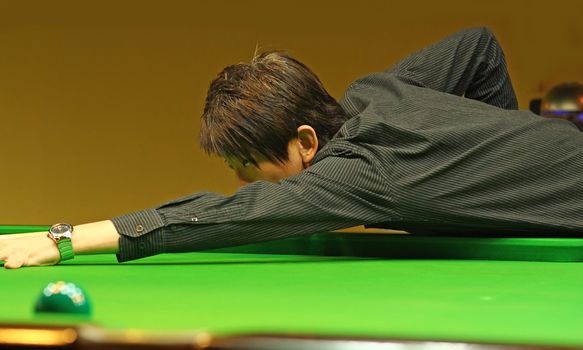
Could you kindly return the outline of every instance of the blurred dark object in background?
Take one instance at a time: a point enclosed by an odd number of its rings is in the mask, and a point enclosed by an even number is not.
[[[530,110],[544,117],[563,119],[571,121],[581,130],[583,130],[583,84],[575,82],[558,84],[550,89],[542,99],[535,99],[530,101]]]
[[[541,105],[542,99],[540,98],[536,98],[538,99],[532,99],[529,104],[529,110],[538,115],[542,114],[541,113]]]

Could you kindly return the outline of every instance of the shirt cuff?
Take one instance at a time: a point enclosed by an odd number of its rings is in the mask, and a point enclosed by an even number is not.
[[[157,213],[155,209],[148,209],[132,213],[113,218],[111,220],[120,235],[117,257],[118,262],[122,262],[141,258],[165,252],[164,251],[163,229],[165,224],[161,216]]]

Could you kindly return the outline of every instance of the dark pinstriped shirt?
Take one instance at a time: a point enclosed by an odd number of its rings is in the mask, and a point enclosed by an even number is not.
[[[569,122],[543,118],[527,111],[517,111],[517,102],[507,70],[503,52],[492,33],[485,27],[458,32],[433,45],[411,55],[387,70],[370,74],[351,84],[340,103],[351,117],[328,143],[317,154],[312,166],[297,175],[275,183],[258,181],[245,186],[231,196],[201,192],[148,209],[111,219],[121,235],[118,261],[125,261],[161,253],[194,251],[271,240],[365,224],[417,231],[476,232],[542,232],[546,233],[583,231],[583,134]]]

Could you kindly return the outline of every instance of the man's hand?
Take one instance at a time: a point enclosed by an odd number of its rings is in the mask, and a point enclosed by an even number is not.
[[[0,261],[4,261],[4,267],[10,269],[15,269],[24,266],[38,266],[53,265],[59,262],[60,256],[59,251],[54,241],[48,237],[46,232],[34,232],[36,233],[20,234],[0,235]]]
[[[56,244],[52,239],[48,237],[48,232],[36,232],[31,233],[0,235],[0,261],[4,261],[4,268],[14,269],[24,266],[41,266],[54,265],[58,263],[60,259],[60,254]],[[72,238],[72,245],[74,249],[75,255],[84,254],[92,254],[117,253],[119,246],[119,240],[120,236],[112,222],[108,220],[75,226]]]

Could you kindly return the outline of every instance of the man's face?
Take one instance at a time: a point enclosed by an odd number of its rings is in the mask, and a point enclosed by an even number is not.
[[[244,161],[236,160],[228,157],[224,160],[230,168],[234,170],[237,177],[241,185],[245,185],[254,181],[263,180],[275,183],[283,179],[300,173],[305,168],[301,157],[298,153],[293,140],[288,145],[288,160],[284,162],[274,162],[267,160],[257,159],[257,166],[249,161]]]
[[[258,165],[256,167],[251,161],[243,161],[228,157],[225,158],[225,162],[235,171],[237,177],[242,185],[261,180],[269,181],[274,183],[291,176],[298,174],[306,168],[310,166],[318,148],[318,143],[315,131],[311,126],[303,125],[298,128],[298,138],[291,140],[288,144],[288,159],[284,162],[273,162],[266,159],[256,159]]]

